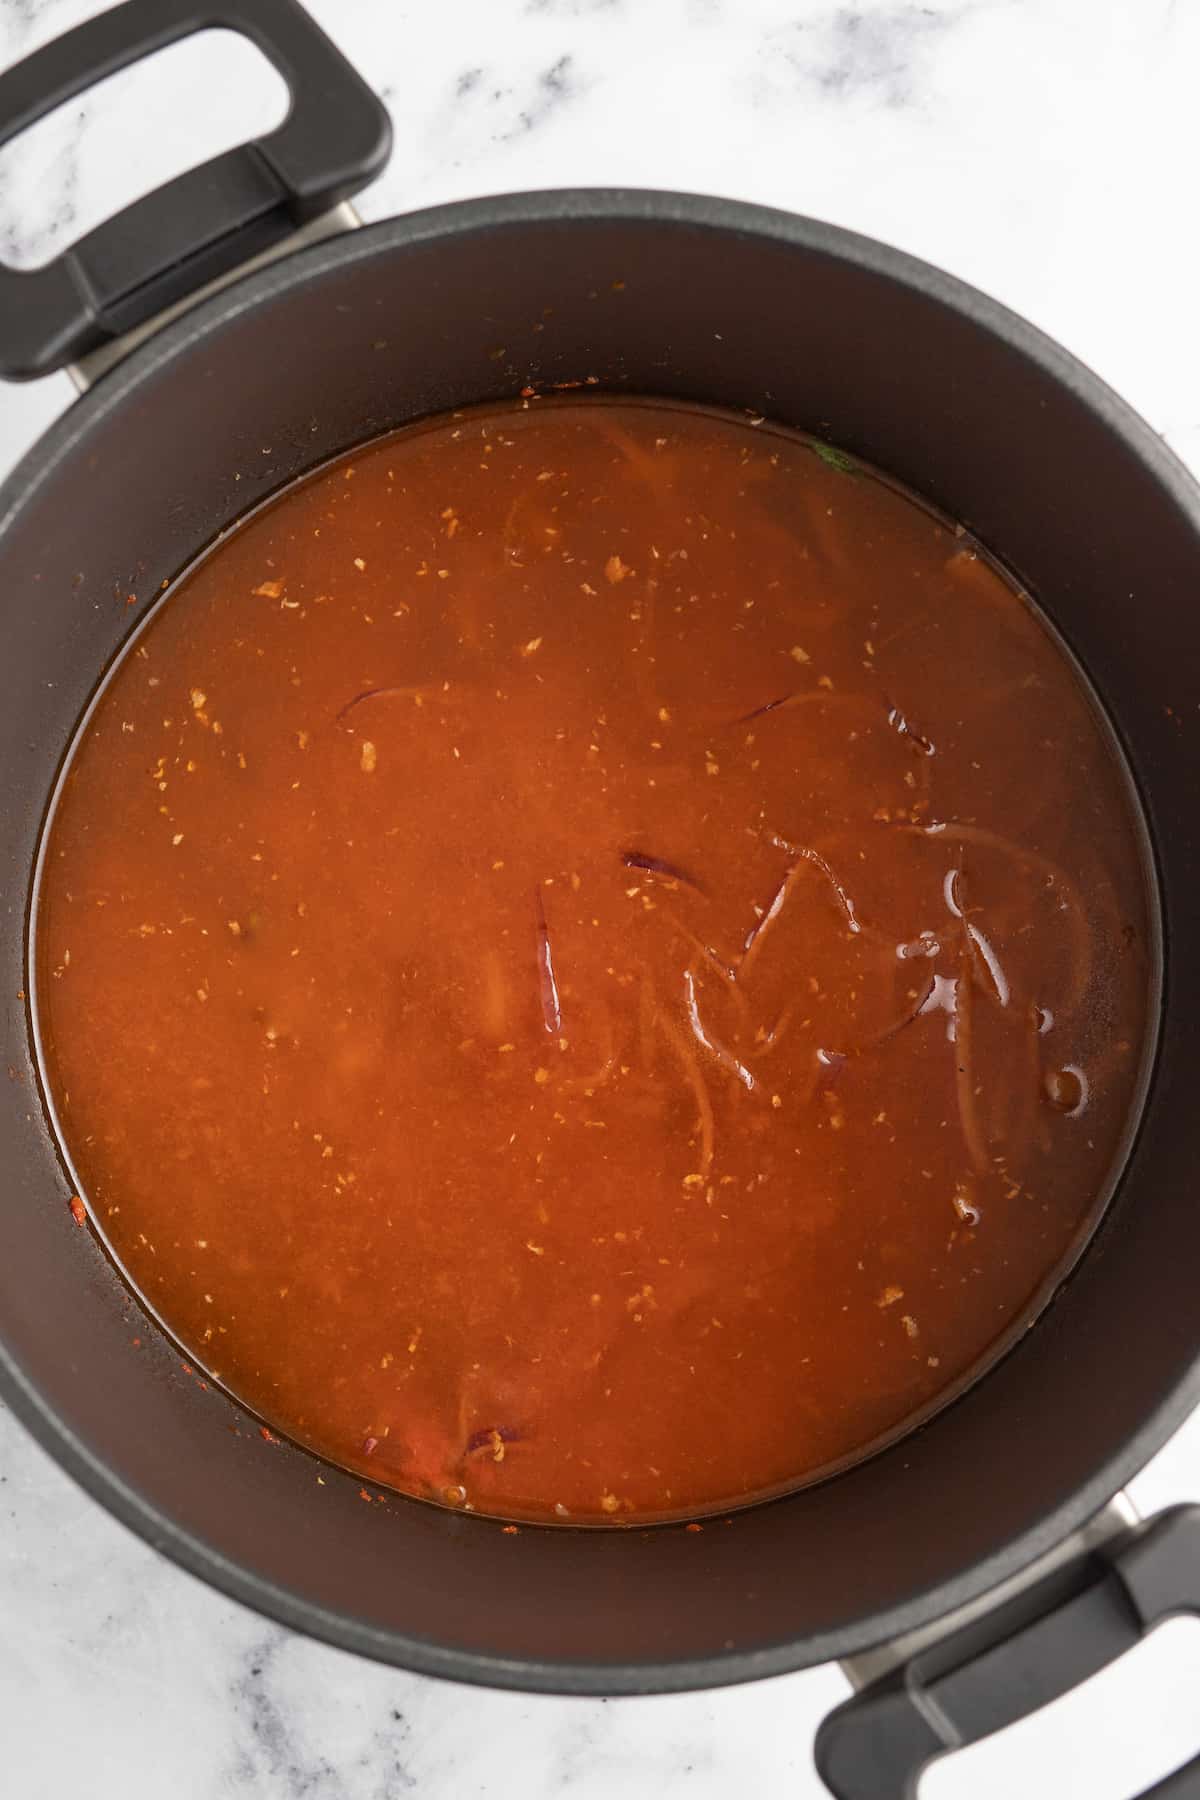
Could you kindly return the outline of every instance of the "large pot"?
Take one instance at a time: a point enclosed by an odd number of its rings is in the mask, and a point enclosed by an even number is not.
[[[294,112],[275,136],[180,179],[35,275],[0,271],[0,361],[9,375],[35,374],[86,355],[97,378],[0,491],[0,852],[9,882],[0,928],[3,1004],[0,1374],[4,1396],[58,1461],[120,1518],[185,1567],[261,1612],[348,1649],[440,1676],[576,1694],[639,1693],[739,1681],[855,1654],[913,1632],[936,1647],[859,1663],[876,1680],[825,1728],[820,1760],[837,1792],[884,1796],[947,1742],[977,1735],[1107,1659],[1165,1612],[1200,1604],[1200,1530],[1190,1509],[1135,1527],[1106,1505],[1200,1398],[1194,1085],[1200,1062],[1200,839],[1196,798],[1200,777],[1200,493],[1155,435],[1086,369],[1024,322],[950,277],[883,246],[801,218],[718,200],[647,192],[555,191],[452,205],[343,234],[271,261],[179,311],[185,296],[308,221],[311,236],[387,156],[387,119],[293,0],[214,5],[132,0],[0,76],[0,141],[96,77],[189,30],[220,23],[253,34],[293,84]],[[39,837],[64,751],[99,679],[163,585],[236,517],[330,454],[421,415],[586,376],[606,388],[751,409],[834,440],[959,517],[1028,584],[1092,678],[1127,754],[1154,850],[1164,946],[1158,1050],[1140,1129],[1101,1230],[1047,1312],[996,1368],[918,1431],[832,1481],[740,1514],[724,1529],[500,1532],[494,1524],[400,1498],[365,1506],[358,1482],[288,1445],[267,1450],[237,1404],[182,1374],[177,1351],[123,1286],[95,1239],[72,1226],[64,1168],[43,1107],[27,976],[27,932]],[[965,1636],[945,1619],[1003,1582],[1021,1593]]]

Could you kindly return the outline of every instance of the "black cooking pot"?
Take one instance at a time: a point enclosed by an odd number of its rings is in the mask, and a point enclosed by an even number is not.
[[[559,191],[452,205],[335,237],[244,274],[182,310],[185,298],[296,231],[328,232],[333,208],[383,164],[390,138],[383,110],[292,0],[130,0],[0,76],[0,141],[94,80],[190,30],[223,24],[254,37],[290,81],[294,109],[282,129],[154,193],[39,273],[0,272],[0,360],[17,377],[87,357],[94,382],[0,491],[0,853],[10,881],[0,929],[3,1005],[0,1369],[5,1397],[49,1451],[110,1510],[188,1569],[262,1612],[348,1649],[438,1676],[578,1694],[630,1694],[728,1683],[853,1656],[864,1690],[825,1725],[817,1751],[827,1781],[843,1796],[910,1792],[924,1760],[1001,1724],[1100,1666],[1169,1611],[1200,1608],[1200,1514],[1183,1508],[1139,1527],[1110,1500],[1200,1398],[1195,1078],[1200,1064],[1200,825],[1200,493],[1153,433],[1088,371],[1018,318],[938,271],[828,225],[721,200],[645,192]],[[834,1480],[705,1528],[595,1532],[498,1526],[393,1495],[364,1504],[359,1483],[291,1445],[265,1446],[247,1413],[211,1386],[203,1391],[66,1206],[70,1191],[41,1095],[28,974],[30,891],[46,809],[77,720],[146,605],[211,540],[283,484],[348,446],[426,414],[589,377],[602,388],[747,409],[834,440],[967,522],[1035,594],[1093,679],[1126,753],[1145,812],[1161,904],[1163,960],[1158,1052],[1138,1135],[1101,1230],[1050,1308],[997,1367],[920,1430]],[[1200,1795],[1200,1759],[1169,1792]]]

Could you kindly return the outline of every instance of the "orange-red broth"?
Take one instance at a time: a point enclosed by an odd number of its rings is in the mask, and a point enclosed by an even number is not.
[[[56,1108],[91,1213],[132,1280],[196,1362],[282,1431],[382,1485],[511,1518],[623,1523],[703,1513],[806,1483],[902,1431],[991,1359],[1060,1278],[1091,1224],[1131,1106],[1144,1030],[1147,912],[1123,777],[1066,659],[1025,602],[971,546],[900,491],[802,438],[700,410],[588,399],[472,412],[413,427],[342,458],[253,516],[185,576],[116,671],[81,738],[53,819],[38,912],[40,1014]]]

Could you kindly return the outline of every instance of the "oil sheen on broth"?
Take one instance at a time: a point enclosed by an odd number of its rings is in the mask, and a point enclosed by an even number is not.
[[[700,1514],[791,1488],[861,1456],[942,1402],[1029,1321],[1090,1230],[1132,1103],[1145,1028],[1147,902],[1123,778],[1069,663],[1029,607],[961,533],[826,446],[714,412],[595,398],[538,401],[433,420],[338,460],[252,517],[188,573],[115,671],[80,740],[51,827],[38,913],[38,1005],[59,1121],[92,1216],[129,1276],[194,1360],[279,1430],[383,1486],[509,1518],[615,1524]]]

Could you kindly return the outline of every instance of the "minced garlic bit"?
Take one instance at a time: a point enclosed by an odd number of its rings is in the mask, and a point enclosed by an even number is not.
[[[364,740],[361,745],[360,764],[362,771],[369,773],[375,770],[377,763],[377,753],[375,744],[369,740]]]
[[[617,584],[633,571],[625,564],[619,555],[614,553],[607,559],[604,571],[606,578],[611,584]]]
[[[907,1335],[910,1339],[918,1337],[918,1326],[915,1319],[912,1315],[906,1314],[902,1316],[901,1322]]]
[[[876,1303],[881,1309],[888,1307],[904,1297],[904,1291],[900,1286],[890,1285],[883,1289]]]
[[[533,655],[539,648],[543,641],[543,637],[539,636],[528,641],[520,647],[520,652],[521,656],[527,658]]]
[[[360,557],[356,557],[353,559],[355,568],[361,572],[365,571],[366,565],[365,560]]]
[[[283,583],[279,580],[269,580],[263,582],[253,589],[252,593],[256,596],[274,599],[279,598],[283,592]]]
[[[809,654],[799,645],[794,645],[790,651],[791,658],[800,664],[807,664],[810,660]]]
[[[606,1492],[601,1495],[600,1504],[603,1510],[607,1513],[612,1513],[619,1509],[620,1502],[616,1495]]]
[[[199,688],[192,688],[190,691],[190,700],[194,711],[199,712],[203,710],[206,705],[207,697],[204,691]]]

